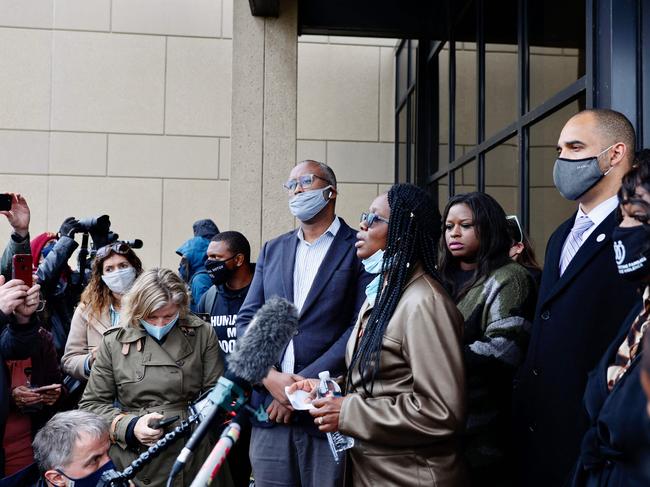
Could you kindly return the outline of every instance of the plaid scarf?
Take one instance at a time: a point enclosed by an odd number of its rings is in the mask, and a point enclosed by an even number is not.
[[[628,369],[631,363],[640,352],[641,344],[644,334],[650,323],[650,286],[645,289],[643,298],[644,306],[641,312],[634,321],[626,338],[620,346],[617,353],[613,364],[608,367],[607,374],[607,385],[610,392]]]

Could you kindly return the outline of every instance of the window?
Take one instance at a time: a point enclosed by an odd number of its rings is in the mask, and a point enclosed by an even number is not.
[[[397,50],[396,111],[395,127],[396,137],[396,180],[401,181],[415,181],[418,177],[418,171],[416,154],[417,130],[416,121],[417,111],[417,94],[416,85],[418,46],[418,41],[403,40]]]
[[[518,146],[516,137],[512,137],[487,152],[485,156],[485,186],[484,191],[492,196],[500,203],[507,214],[519,214],[519,192],[520,174],[518,160]]]
[[[485,0],[450,0],[444,3],[448,12],[447,32],[437,39],[418,42],[424,50],[413,49],[415,41],[403,41],[396,53],[398,90],[396,103],[397,179],[427,186],[442,210],[448,196],[470,191],[484,191],[495,197],[509,214],[518,214],[524,226],[531,233],[540,256],[551,231],[575,209],[575,204],[563,200],[552,185],[553,150],[563,124],[572,114],[586,106],[588,70],[586,61],[587,11],[593,0],[564,1],[506,0],[496,3]]]

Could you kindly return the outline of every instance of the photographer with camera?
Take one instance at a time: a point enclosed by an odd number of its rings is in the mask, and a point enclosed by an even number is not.
[[[142,271],[142,263],[130,246],[123,242],[116,242],[100,248],[96,253],[92,266],[90,281],[82,293],[80,302],[73,316],[62,362],[63,371],[76,379],[87,380],[96,357],[97,349],[102,339],[104,332],[118,325],[121,311],[122,298]]]
[[[74,239],[74,234],[78,227],[78,221],[72,217],[68,217],[62,224],[58,234],[46,232],[35,237],[31,242],[31,251],[34,268],[45,304],[43,312],[43,321],[49,331],[53,334],[57,355],[61,358],[65,347],[75,306],[79,302],[80,287],[72,284],[72,272],[67,262],[79,245]]]
[[[109,233],[110,223],[108,215],[95,218],[77,219],[72,216],[66,218],[61,225],[58,234],[43,233],[32,240],[31,249],[35,269],[45,302],[44,317],[48,329],[53,333],[58,356],[63,356],[75,308],[79,302],[82,291],[87,283],[86,266],[88,235],[92,237],[94,249],[107,244],[113,234]],[[67,263],[79,246],[73,237],[78,233],[84,233],[83,244],[80,254],[78,271],[73,271]]]
[[[74,239],[74,232],[79,229],[79,223],[71,216],[63,222],[58,236],[50,232],[42,233],[29,242],[29,228],[31,213],[26,200],[22,195],[15,193],[7,193],[11,198],[10,210],[0,211],[7,219],[13,229],[10,240],[2,256],[1,271],[6,280],[10,280],[13,274],[12,261],[16,254],[31,254],[34,271],[37,275],[37,280],[40,285],[44,304],[42,323],[48,331],[52,332],[58,357],[62,355],[68,333],[73,311],[79,299],[80,289],[71,285],[71,270],[66,263],[78,246]]]

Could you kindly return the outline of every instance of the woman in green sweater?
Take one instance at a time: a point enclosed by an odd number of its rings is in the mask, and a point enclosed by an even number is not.
[[[448,202],[442,218],[444,235],[440,242],[438,271],[464,318],[464,350],[467,378],[468,415],[465,437],[465,457],[469,467],[472,486],[512,486],[511,404],[513,376],[524,356],[535,305],[536,287],[531,275],[521,266],[509,258],[510,241],[505,212],[494,198],[484,193],[474,192],[455,196]]]

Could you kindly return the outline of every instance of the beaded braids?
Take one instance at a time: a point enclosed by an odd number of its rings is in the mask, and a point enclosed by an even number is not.
[[[356,368],[360,375],[362,387],[366,393],[371,396],[378,369],[384,333],[416,264],[421,263],[428,274],[437,279],[436,268],[436,248],[440,235],[441,221],[439,211],[427,193],[421,189],[411,184],[396,184],[391,187],[387,195],[390,212],[388,227],[387,244],[385,248],[379,287],[380,293],[369,318],[363,335],[351,361],[347,382],[350,389],[352,372]]]

